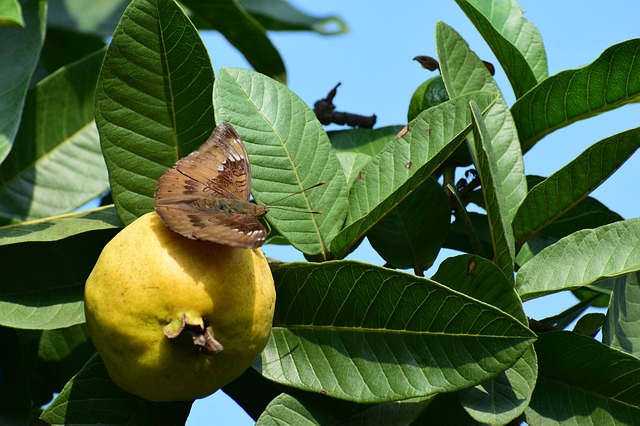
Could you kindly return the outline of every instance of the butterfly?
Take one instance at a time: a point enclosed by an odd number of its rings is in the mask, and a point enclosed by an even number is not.
[[[267,214],[268,209],[265,205],[250,203],[251,179],[250,165],[244,143],[233,127],[228,123],[223,122],[216,127],[206,142],[198,149],[180,160],[158,180],[156,193],[154,197],[156,211],[166,226],[184,237],[242,248],[252,249],[262,246],[266,239],[267,231],[259,219]]]

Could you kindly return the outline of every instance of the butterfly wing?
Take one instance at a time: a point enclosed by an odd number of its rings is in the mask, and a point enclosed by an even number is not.
[[[222,123],[215,128],[206,142],[197,150],[180,160],[158,180],[157,191],[154,197],[156,204],[155,209],[167,226],[174,231],[188,238],[204,240],[244,248],[253,248],[261,246],[266,238],[266,230],[258,218],[266,213],[264,206],[253,204],[249,202],[251,184],[250,179],[250,166],[244,144],[233,127],[227,123]]]
[[[218,199],[211,203],[206,203],[204,199],[199,202],[181,203],[170,205],[157,205],[156,210],[167,226],[176,232],[188,238],[208,241],[235,247],[252,249],[262,246],[266,240],[267,232],[264,226],[257,218],[267,213],[264,206],[242,201]]]
[[[227,123],[221,123],[214,130],[209,138],[200,148],[178,161],[174,167],[166,172],[159,180],[157,186],[157,191],[154,198],[157,204],[170,204],[204,197],[211,198],[231,198],[248,201],[251,187],[250,167],[246,150],[244,144],[233,127]]]

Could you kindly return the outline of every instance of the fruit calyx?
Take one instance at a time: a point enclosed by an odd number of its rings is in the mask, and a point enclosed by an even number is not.
[[[189,315],[183,312],[163,327],[163,332],[167,338],[195,346],[197,350],[209,355],[214,355],[223,351],[223,345],[213,337],[213,330],[211,326],[207,326],[201,317]]]

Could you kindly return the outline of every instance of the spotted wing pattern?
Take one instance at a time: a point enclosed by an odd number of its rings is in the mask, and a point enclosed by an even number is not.
[[[251,184],[250,166],[244,144],[234,128],[229,123],[221,123],[214,130],[206,142],[197,150],[180,160],[158,180],[156,193],[154,199],[156,203],[155,208],[165,224],[174,231],[188,238],[208,241],[243,248],[255,248],[261,246],[266,239],[266,230],[258,218],[266,214],[266,206],[249,203]]]

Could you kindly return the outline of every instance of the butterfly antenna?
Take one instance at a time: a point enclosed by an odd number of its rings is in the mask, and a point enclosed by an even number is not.
[[[286,211],[298,213],[321,214],[323,214],[323,212],[321,211],[311,211],[303,210],[291,209],[283,207],[269,205],[268,207],[270,210],[273,209],[283,210]]]
[[[301,212],[315,214],[322,214],[322,211],[304,211],[275,206],[271,205],[280,202],[295,195],[302,193],[314,188],[324,185],[327,181],[322,181],[311,186],[303,189],[299,191],[295,192],[277,200],[276,200],[269,204],[269,208],[272,209],[274,208],[287,211],[296,212]]]

